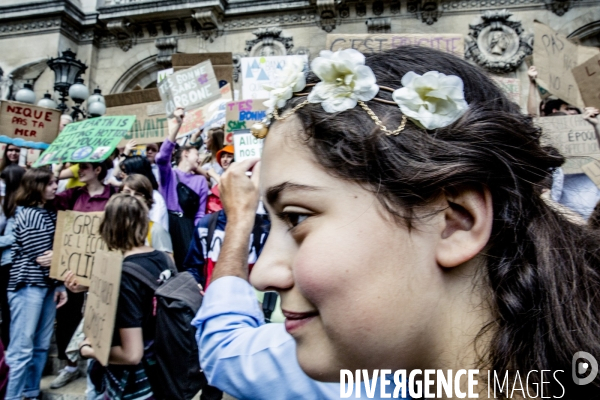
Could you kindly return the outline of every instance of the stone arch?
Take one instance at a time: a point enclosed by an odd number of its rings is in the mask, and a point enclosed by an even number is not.
[[[156,55],[152,55],[140,61],[131,67],[119,78],[110,91],[110,94],[113,94],[127,92],[132,90],[138,85],[143,89],[157,86],[155,83],[159,72],[165,68],[158,64]]]
[[[37,80],[48,67],[47,64],[48,58],[42,58],[35,61],[27,63],[18,67],[7,73],[0,81],[0,98],[5,99],[11,98],[17,91],[23,87],[23,84],[29,81],[34,85]]]
[[[600,8],[593,8],[595,9],[589,10],[584,14],[572,19],[567,22],[558,30],[565,34],[566,34],[568,38],[573,39],[584,45],[593,46],[600,46]]]

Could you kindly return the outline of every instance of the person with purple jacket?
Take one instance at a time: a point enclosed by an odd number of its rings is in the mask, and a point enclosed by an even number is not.
[[[160,191],[165,200],[169,216],[169,232],[172,239],[175,262],[179,270],[183,270],[183,263],[193,235],[194,227],[205,214],[208,186],[206,179],[202,176],[194,174],[199,165],[199,154],[197,148],[190,146],[183,146],[178,148],[174,155],[176,168],[173,168],[171,163],[173,151],[176,147],[176,138],[184,117],[183,109],[179,108],[174,112],[175,118],[169,121],[169,132],[167,138],[161,147],[155,161],[158,167],[160,176]]]

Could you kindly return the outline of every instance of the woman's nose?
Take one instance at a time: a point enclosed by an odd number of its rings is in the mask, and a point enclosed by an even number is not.
[[[250,277],[251,284],[257,289],[261,291],[267,291],[271,290],[282,291],[289,289],[293,286],[292,261],[295,250],[295,243],[288,241],[276,232],[271,231],[268,238],[258,259],[251,272]]]

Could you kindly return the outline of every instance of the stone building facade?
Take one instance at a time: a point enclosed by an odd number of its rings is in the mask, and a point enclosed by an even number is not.
[[[0,0],[0,38],[1,98],[9,98],[27,81],[33,83],[38,99],[47,91],[52,91],[54,75],[45,62],[66,49],[73,49],[79,59],[89,65],[83,76],[89,88],[100,87],[104,94],[125,92],[137,88],[148,88],[156,85],[157,72],[168,67],[173,53],[233,52],[235,66],[239,66],[239,59],[244,56],[306,54],[312,59],[325,47],[327,34],[388,33],[464,34],[466,39],[466,56],[499,76],[519,79],[523,106],[528,89],[525,58],[531,51],[534,20],[539,20],[583,45],[600,46],[600,1],[594,0],[162,0]],[[234,86],[239,87],[242,78],[236,74]]]

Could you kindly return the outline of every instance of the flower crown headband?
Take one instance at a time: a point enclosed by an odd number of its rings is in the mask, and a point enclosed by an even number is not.
[[[297,58],[291,58],[277,76],[275,86],[263,86],[269,93],[269,99],[263,103],[267,108],[267,117],[262,122],[254,124],[250,130],[257,139],[266,137],[271,120],[284,120],[309,103],[319,103],[327,113],[335,113],[354,108],[357,104],[364,109],[379,128],[388,136],[395,136],[404,130],[408,118],[418,126],[429,130],[448,126],[460,118],[469,109],[464,97],[464,85],[462,79],[457,76],[431,71],[419,75],[411,71],[405,74],[401,80],[403,87],[395,90],[391,88],[377,85],[375,76],[371,68],[365,65],[365,56],[352,48],[335,52],[321,51],[320,55],[312,61],[311,68],[314,74],[322,80],[315,84],[307,84],[304,69],[304,62]],[[365,102],[370,100],[398,106],[403,114],[399,127],[392,131],[386,127]],[[278,113],[293,96],[300,97],[307,96],[306,100],[282,115]],[[394,101],[386,100],[375,96],[381,91],[391,92]],[[312,87],[311,92],[301,92],[308,87]]]

